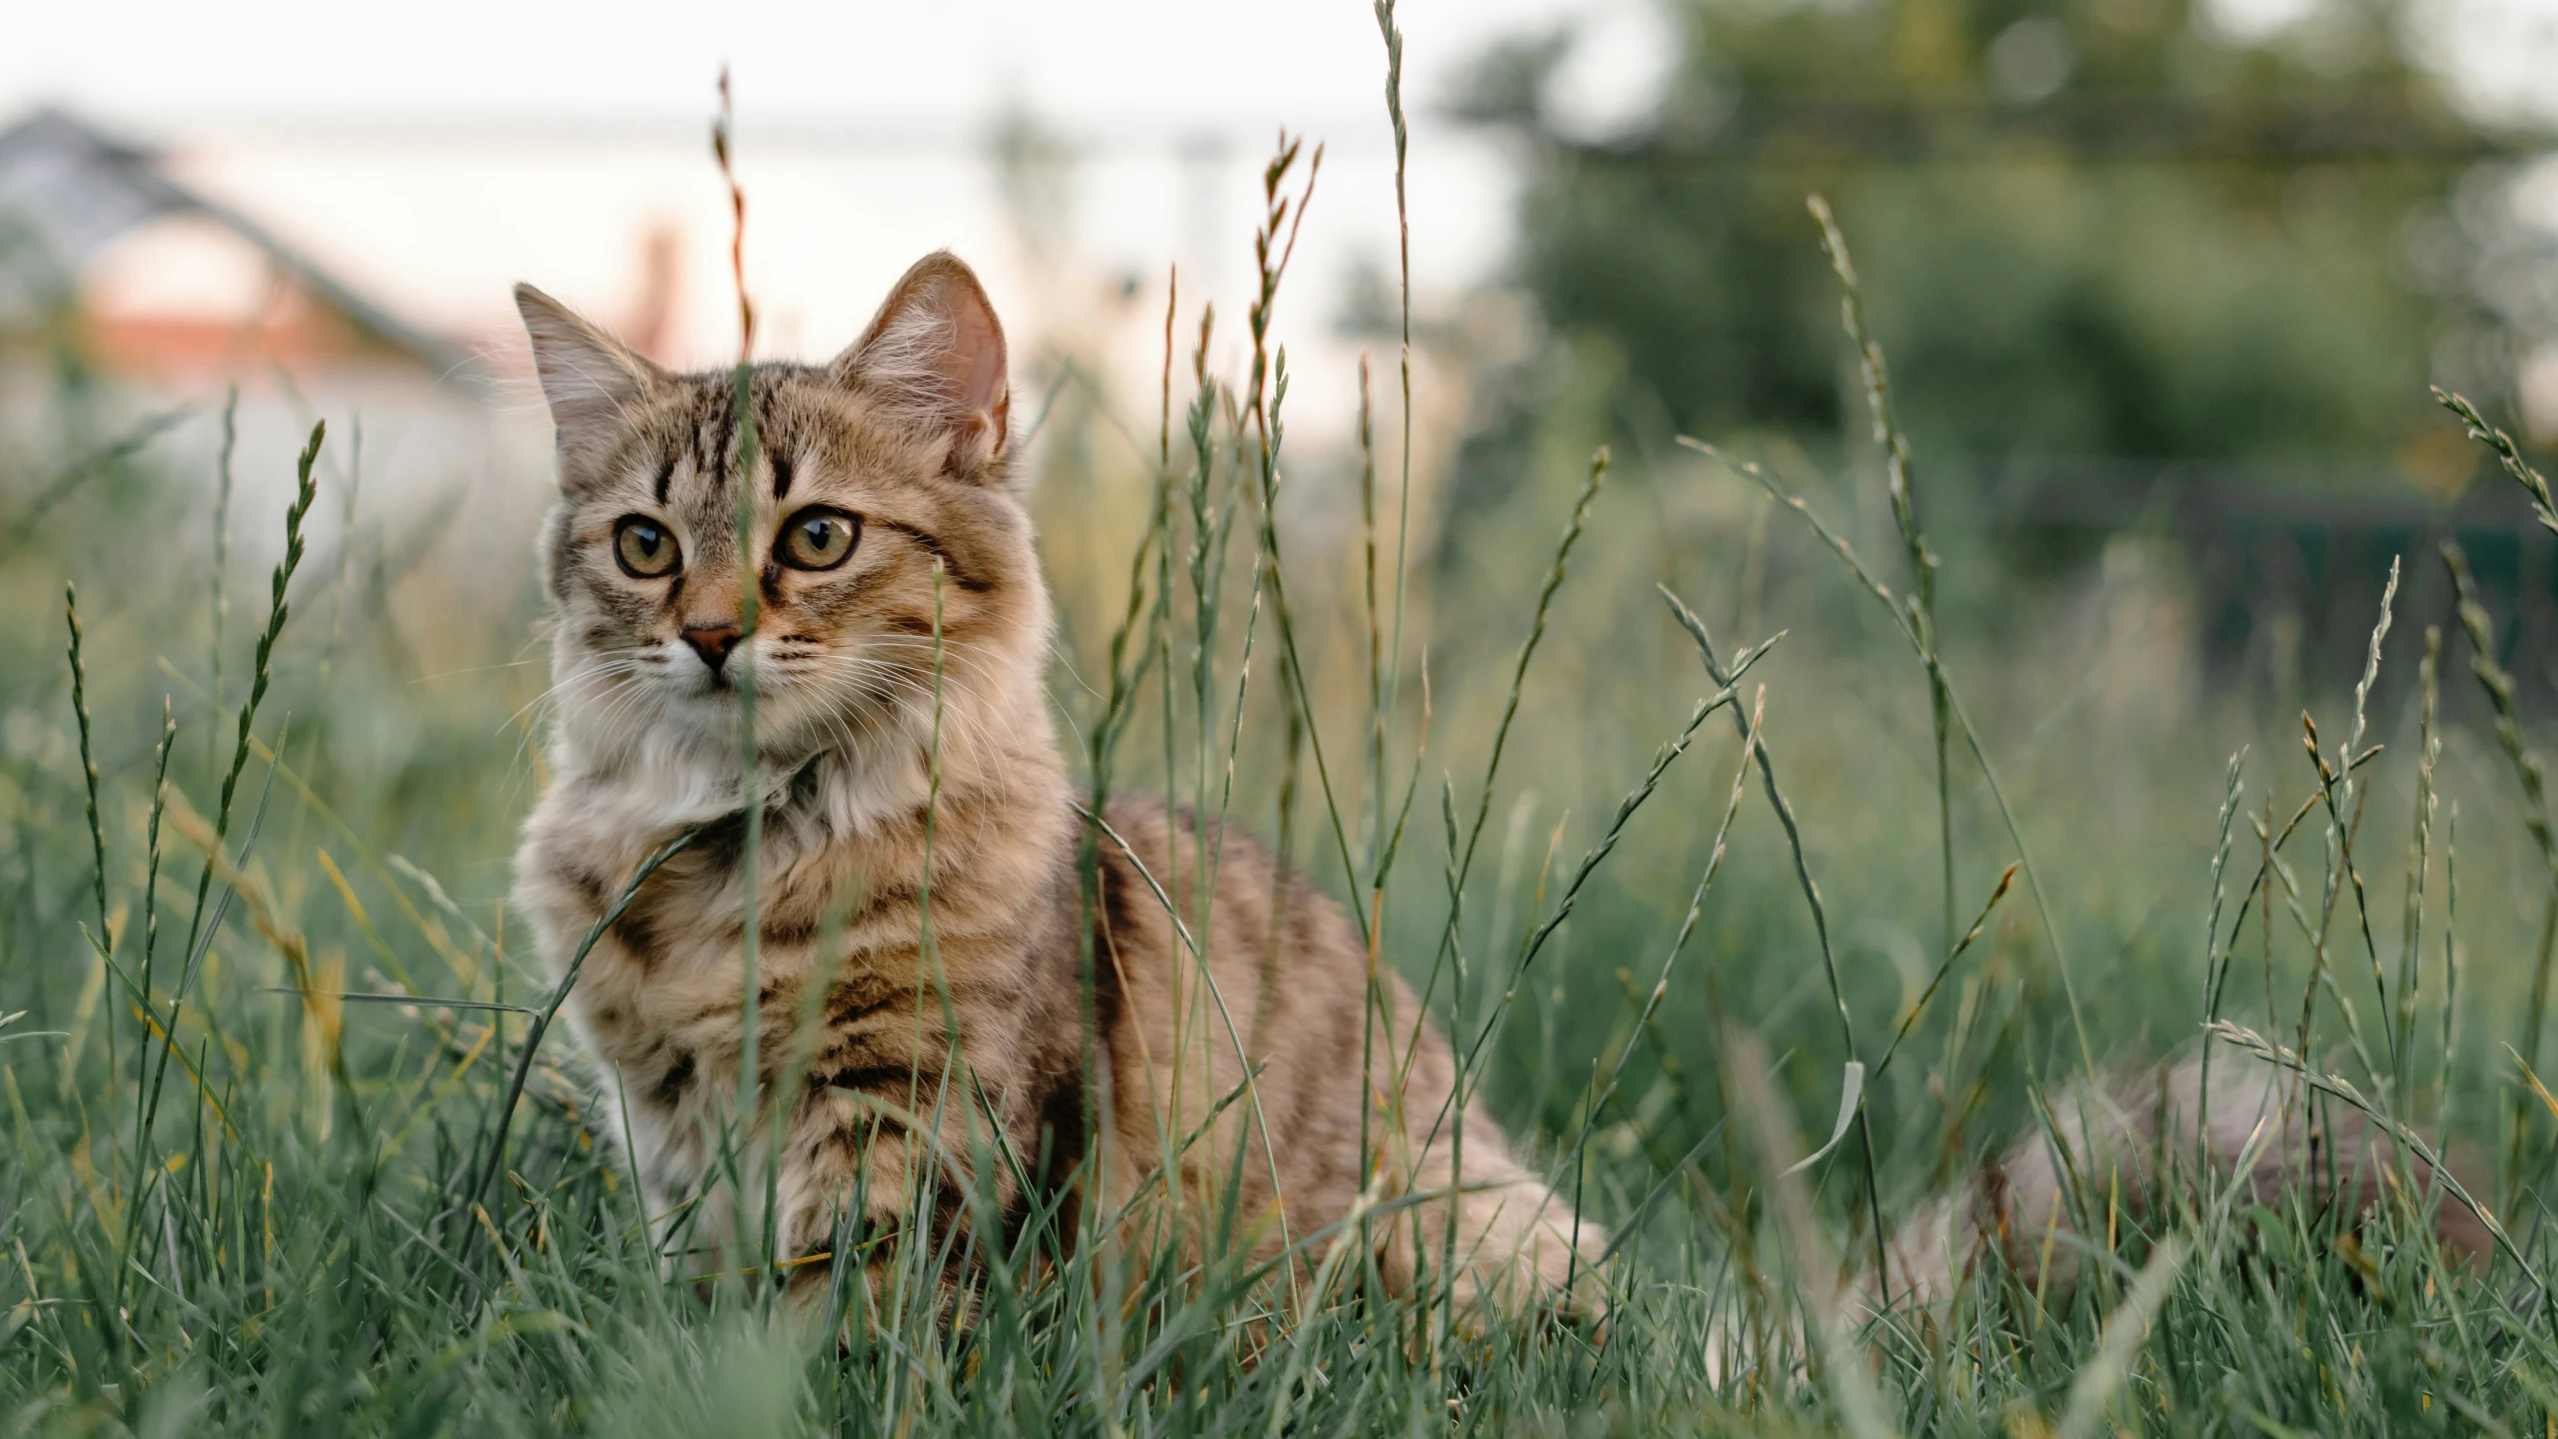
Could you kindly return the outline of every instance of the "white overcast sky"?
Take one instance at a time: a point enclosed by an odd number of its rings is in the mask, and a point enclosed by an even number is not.
[[[339,0],[247,0],[243,2],[19,6],[0,57],[0,95],[21,99],[52,93],[119,110],[682,112],[696,106],[723,59],[758,103],[786,110],[971,115],[1019,95],[1059,112],[1147,112],[1187,117],[1248,111],[1327,113],[1371,108],[1377,92],[1379,42],[1370,8],[1359,0],[1111,0],[1093,5],[990,0],[927,4],[626,1],[609,6],[462,0],[431,4],[349,5]],[[1401,7],[1415,76],[1425,84],[1445,73],[1450,59],[1491,35],[1589,9],[1588,0],[1410,0]]]

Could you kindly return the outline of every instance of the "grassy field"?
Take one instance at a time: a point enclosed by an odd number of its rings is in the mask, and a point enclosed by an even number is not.
[[[2379,616],[2360,686],[2304,680],[2314,729],[2259,678],[2198,670],[2173,547],[2118,539],[2094,581],[2039,586],[2005,572],[1987,536],[1929,531],[1925,468],[1893,426],[1878,352],[1865,370],[1882,439],[1820,463],[1768,436],[1734,443],[1768,466],[1609,425],[1559,392],[1506,490],[1416,489],[1398,442],[1296,467],[1286,443],[1281,268],[1313,156],[1274,163],[1247,366],[1222,377],[1190,353],[1195,313],[1174,315],[1161,397],[1051,391],[1034,448],[1045,550],[1063,610],[1055,700],[1086,781],[1231,812],[1376,923],[1381,955],[1428,988],[1490,1106],[1621,1239],[1606,1324],[1489,1321],[1339,1264],[1315,1290],[1226,1262],[1183,1273],[1041,1231],[973,1253],[990,1275],[978,1323],[953,1334],[931,1315],[931,1245],[901,1247],[896,1288],[830,1327],[736,1273],[711,1278],[653,1251],[632,1184],[591,1119],[569,1038],[539,1027],[556,998],[505,913],[504,855],[540,781],[531,545],[512,589],[463,576],[475,535],[369,529],[348,425],[313,431],[288,515],[232,513],[233,477],[160,467],[109,397],[63,390],[57,451],[8,479],[0,554],[0,869],[0,1422],[12,1433],[780,1434],[1897,1433],[2546,1434],[2558,1409],[2558,1323],[2542,1275],[2554,1105],[2537,1084],[2557,862],[2533,739],[2543,680],[2504,674],[2485,609],[2419,614],[2416,594],[2447,595],[2445,555],[2407,554],[2399,613]],[[2081,1075],[2190,1052],[2212,1019],[2266,1038],[2222,1040],[2307,1054],[2325,1098],[2464,1143],[2468,1183],[2512,1239],[2484,1271],[2445,1260],[2427,1236],[2418,1185],[2347,1237],[2313,1203],[2251,1207],[2211,1176],[2137,1207],[2093,1177],[2075,1202],[2114,1246],[2065,1297],[1990,1263],[1951,1305],[1845,1328],[1823,1298],[1886,1224],[2034,1127],[2044,1101]],[[1411,432],[1398,363],[1376,365],[1375,435]],[[287,535],[273,576],[249,576],[228,538],[255,525]],[[2515,523],[2558,524],[2545,493],[2515,492]],[[1838,1130],[1842,1142],[1797,1178],[1776,1171]]]

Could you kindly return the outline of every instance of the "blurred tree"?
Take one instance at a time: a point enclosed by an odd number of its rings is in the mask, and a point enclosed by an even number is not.
[[[2511,321],[2482,300],[2483,256],[2502,241],[2497,159],[2521,143],[2456,109],[2445,81],[2414,60],[2408,10],[2387,0],[2333,0],[2274,33],[2243,39],[2187,0],[1669,0],[1683,52],[1658,110],[1616,136],[1574,135],[1548,99],[1568,35],[1511,45],[1477,66],[1464,105],[1530,138],[1519,276],[1560,338],[1611,354],[1619,404],[1700,434],[1763,426],[1817,435],[1848,418],[1836,293],[1803,202],[1814,189],[1829,195],[1856,250],[1875,329],[1890,353],[1906,421],[1923,449],[1941,460],[2011,455],[2187,457],[2290,467],[2349,459],[2365,475],[2391,462],[2414,479],[2457,483],[2470,457],[2436,448],[2428,381],[2500,398],[2517,367]],[[2495,187],[2489,202],[2463,204],[2464,183]]]

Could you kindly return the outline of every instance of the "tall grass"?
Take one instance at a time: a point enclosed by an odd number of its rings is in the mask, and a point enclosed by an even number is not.
[[[1372,1241],[1449,1196],[1379,1185],[1345,1220],[1258,1267],[1232,1257],[1252,1216],[1116,1196],[1005,1228],[981,1185],[967,1231],[844,1236],[815,1305],[784,1304],[746,1204],[733,1237],[646,1209],[553,1022],[585,952],[528,992],[498,865],[531,787],[509,671],[533,611],[470,641],[490,663],[419,692],[394,643],[400,617],[443,602],[437,558],[354,533],[351,465],[337,563],[304,566],[326,432],[301,451],[264,625],[243,665],[220,621],[230,488],[139,464],[170,419],[5,491],[0,591],[48,607],[67,576],[66,632],[0,636],[0,1089],[9,1162],[0,1168],[0,1419],[12,1432],[777,1433],[1893,1432],[1950,1434],[2546,1432],[2558,1403],[2542,1219],[2558,1116],[2539,1070],[2558,880],[2530,690],[2501,660],[2480,582],[2447,550],[2452,613],[2376,616],[2364,675],[2311,716],[2260,715],[2243,695],[2145,712],[2155,656],[2000,572],[1977,537],[1928,531],[1840,220],[1820,207],[1805,239],[1829,247],[1873,439],[1823,468],[1783,443],[1602,436],[1558,394],[1528,484],[1432,518],[1417,495],[1408,244],[1396,405],[1361,396],[1355,455],[1302,454],[1290,446],[1285,273],[1321,156],[1286,139],[1266,170],[1243,372],[1213,372],[1214,316],[1166,289],[1158,434],[1114,460],[1106,506],[1038,500],[1067,630],[1054,694],[1088,792],[1082,873],[1118,842],[1098,801],[1139,791],[1263,833],[1354,916],[1378,978],[1400,969],[1458,1048],[1463,1094],[1482,1098],[1613,1241],[1595,1275],[1608,1315],[1503,1317],[1459,1305],[1444,1252],[1411,1294],[1383,1288]],[[2212,1073],[2270,1063],[2321,1113],[2364,1112],[2433,1166],[2393,1170],[2381,1208],[2346,1226],[2311,1184],[2267,1202],[2175,1144],[2144,1195],[2084,1173],[2034,1265],[1988,1255],[1949,1302],[1860,1320],[1835,1297],[1907,1208],[2060,1114],[2089,1070],[2126,1075],[2207,1042]],[[1251,999],[1206,984],[1204,900],[1221,856],[1202,843],[1150,877],[1183,945],[1182,1028],[1226,1044]],[[2499,1250],[2466,1267],[2429,1238],[2440,1205],[2476,1208]],[[2548,525],[2550,491],[2510,438],[2448,399]],[[1380,0],[1399,215],[1406,176],[1396,9]],[[1251,1083],[1208,1099],[1248,1153],[1275,1143]],[[1160,1240],[1177,1223],[1222,1238],[1196,1267]],[[719,1183],[766,1186],[742,1128]],[[2086,1242],[2086,1284],[2051,1283],[2053,1247]],[[2444,692],[2441,667],[2467,642],[2479,697]],[[939,1280],[975,1275],[966,1324],[947,1323]],[[136,565],[133,514],[169,524],[152,564]],[[409,722],[403,747],[362,739],[391,705]],[[334,589],[327,636],[288,622]],[[1767,614],[1786,636],[1714,633]],[[624,904],[689,831],[625,880]],[[1168,1158],[1218,1140],[1164,1133]]]

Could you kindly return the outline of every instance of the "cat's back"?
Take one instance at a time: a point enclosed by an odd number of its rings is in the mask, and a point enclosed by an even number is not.
[[[1103,930],[1124,956],[1142,950],[1160,982],[1177,961],[1195,974],[1205,967],[1240,1024],[1247,1003],[1269,1024],[1283,1027],[1358,1004],[1368,966],[1368,948],[1348,912],[1244,828],[1150,796],[1120,796],[1108,802],[1100,847]],[[1238,995],[1224,992],[1238,981],[1250,986]]]

